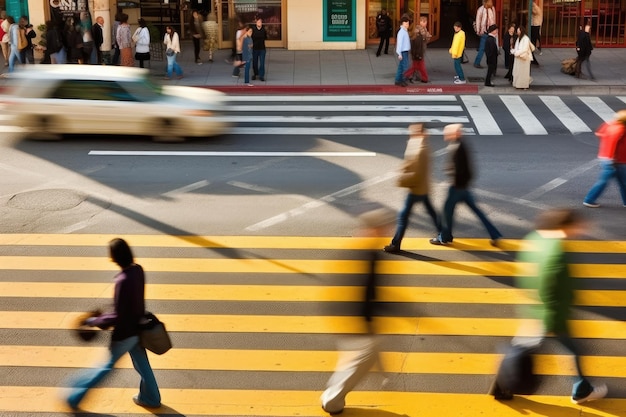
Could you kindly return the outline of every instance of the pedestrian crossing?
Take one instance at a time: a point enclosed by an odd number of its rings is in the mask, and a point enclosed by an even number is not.
[[[382,247],[388,240],[350,237],[124,235],[147,274],[146,304],[167,326],[175,347],[163,356],[149,355],[161,389],[163,408],[153,412],[136,406],[131,399],[136,393],[138,381],[128,357],[120,361],[115,372],[80,405],[85,412],[117,416],[163,415],[208,416],[323,416],[318,399],[338,360],[337,343],[348,335],[357,336],[363,332],[362,320],[357,317],[361,289],[356,278],[368,269],[361,255],[365,249]],[[381,255],[378,298],[384,309],[374,322],[380,338],[382,370],[376,370],[348,396],[345,415],[372,417],[409,416],[580,416],[621,416],[626,408],[626,359],[623,355],[623,341],[626,337],[624,289],[626,241],[571,241],[566,248],[573,257],[572,274],[579,283],[572,332],[582,346],[582,368],[591,379],[608,383],[609,397],[588,407],[571,404],[568,395],[574,367],[569,356],[548,346],[537,356],[537,370],[544,382],[538,394],[501,403],[486,394],[500,358],[500,348],[516,335],[521,322],[515,315],[516,306],[535,302],[512,287],[516,269],[513,253],[520,248],[520,240],[506,240],[496,249],[484,239],[457,239],[452,247],[433,247],[426,238],[405,238],[403,246],[410,256]],[[73,323],[82,312],[111,304],[115,266],[108,260],[106,245],[113,235],[83,234],[0,234],[0,370],[0,416],[57,416],[69,411],[61,400],[71,375],[105,357],[107,338],[105,331],[89,344],[72,337]]]
[[[407,124],[422,122],[427,123],[432,134],[441,134],[444,125],[452,123],[462,123],[466,134],[497,136],[516,134],[539,136],[558,134],[582,134],[592,132],[604,121],[610,120],[615,112],[625,107],[626,97],[566,96],[544,95],[402,95],[384,96],[380,95],[324,96],[229,96],[233,110],[224,117],[235,126],[231,133],[237,135],[366,135],[407,136]]]

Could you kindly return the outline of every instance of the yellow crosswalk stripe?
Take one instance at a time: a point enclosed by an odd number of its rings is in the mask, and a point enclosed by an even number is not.
[[[349,404],[342,415],[352,417],[427,416],[475,417],[480,416],[516,417],[522,415],[530,417],[585,417],[621,417],[626,406],[626,399],[606,399],[587,407],[572,404],[567,396],[520,396],[512,401],[500,402],[485,394],[456,394],[379,391],[373,392],[355,391],[349,395]],[[308,416],[328,416],[319,406],[320,391],[276,390],[215,390],[186,388],[182,389],[162,389],[163,407],[158,410],[158,414],[222,416],[237,416],[250,415],[267,417]],[[66,391],[50,387],[0,387],[0,411],[12,411],[16,409],[32,413],[59,413],[70,411],[59,398]],[[101,388],[93,390],[81,405],[82,411],[106,414],[121,415],[130,413],[152,415],[153,411],[136,406],[131,399],[136,393],[136,388]]]
[[[337,351],[228,349],[196,349],[175,347],[166,354],[161,356],[151,355],[150,360],[154,369],[183,370],[297,372],[333,372],[339,356]],[[380,358],[385,372],[396,374],[430,374],[491,375],[495,374],[501,355],[495,354],[459,352],[449,353],[427,352],[382,352]],[[99,359],[106,357],[107,347],[32,346],[0,346],[0,366],[29,367],[59,367],[86,368],[92,366]],[[623,377],[626,366],[626,358],[613,356],[580,356],[581,363],[588,377]],[[571,355],[536,355],[535,373],[542,375],[577,375]],[[129,356],[124,356],[116,367],[129,369],[133,367]]]

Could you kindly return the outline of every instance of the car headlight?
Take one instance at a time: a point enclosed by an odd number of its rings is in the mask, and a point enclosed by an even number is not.
[[[187,116],[200,117],[210,117],[214,116],[213,112],[209,110],[188,110],[183,113]]]

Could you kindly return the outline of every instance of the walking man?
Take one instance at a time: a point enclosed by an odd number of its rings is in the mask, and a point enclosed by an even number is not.
[[[403,16],[401,20],[401,25],[397,33],[396,48],[396,53],[398,60],[398,66],[395,81],[396,86],[406,87],[407,85],[404,79],[404,74],[408,69],[410,45],[410,40],[408,32],[408,28],[410,23],[409,18]]]
[[[474,197],[469,188],[469,184],[473,178],[473,171],[469,153],[466,143],[462,138],[462,124],[450,124],[445,127],[443,132],[444,140],[448,142],[447,151],[447,161],[444,169],[451,181],[444,207],[443,214],[442,230],[438,236],[430,240],[430,243],[434,245],[446,245],[452,243],[453,239],[452,229],[454,209],[459,202],[465,202],[468,206],[476,215],[483,224],[490,236],[490,243],[494,246],[498,246],[498,241],[502,235],[475,203]]]
[[[96,56],[97,64],[103,64],[103,57],[101,49],[104,39],[103,35],[104,19],[102,16],[98,16],[95,23],[92,28],[92,32],[94,44],[96,51]]]
[[[474,63],[474,67],[478,68],[482,68],[481,63],[485,49],[485,45],[488,37],[489,36],[487,30],[490,26],[496,24],[496,15],[495,8],[493,5],[493,0],[483,0],[483,4],[477,11],[475,23],[475,32],[480,38],[479,48]]]
[[[497,67],[497,60],[499,52],[496,38],[498,26],[492,24],[487,30],[489,35],[485,45],[485,52],[488,70],[487,71],[487,75],[485,79],[485,86],[494,87],[492,79],[495,74]]]
[[[378,49],[376,55],[377,57],[381,55],[381,51],[384,44],[384,53],[388,54],[390,36],[391,36],[393,28],[392,27],[393,25],[391,19],[388,15],[386,9],[382,9],[376,19],[376,23],[378,34],[380,38]]]
[[[465,47],[465,33],[462,29],[462,24],[458,21],[454,23],[454,35],[451,47],[449,50],[449,52],[454,62],[454,66],[456,74],[454,81],[455,84],[465,84],[466,81],[462,67],[462,60],[463,54]]]
[[[405,205],[398,215],[396,232],[390,244],[384,247],[385,252],[394,253],[400,252],[401,243],[408,225],[409,219],[413,205],[417,203],[423,202],[426,209],[431,218],[438,233],[441,232],[441,227],[440,222],[429,198],[430,182],[430,151],[428,141],[428,135],[424,128],[422,123],[410,125],[409,130],[410,137],[408,141],[404,156],[404,161],[398,183],[400,187],[408,188],[408,192],[405,200]]]
[[[613,120],[603,123],[596,132],[599,139],[598,159],[600,160],[601,170],[599,178],[589,191],[583,201],[583,205],[590,208],[597,208],[601,206],[596,202],[605,189],[610,179],[615,178],[618,184],[622,201],[624,207],[626,207],[626,110],[620,110],[616,114]]]

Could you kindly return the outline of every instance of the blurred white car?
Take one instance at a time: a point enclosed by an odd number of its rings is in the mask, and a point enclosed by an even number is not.
[[[227,108],[226,97],[223,93],[209,89],[179,86],[161,86],[150,81],[148,71],[144,69],[112,66],[80,65],[30,65],[10,75],[8,95],[1,98],[5,105],[3,111],[11,117],[14,125],[22,128],[29,138],[51,140],[60,139],[63,134],[89,134],[142,135],[151,136],[155,141],[180,142],[187,137],[203,137],[219,135],[227,132],[229,125],[220,117]]]

